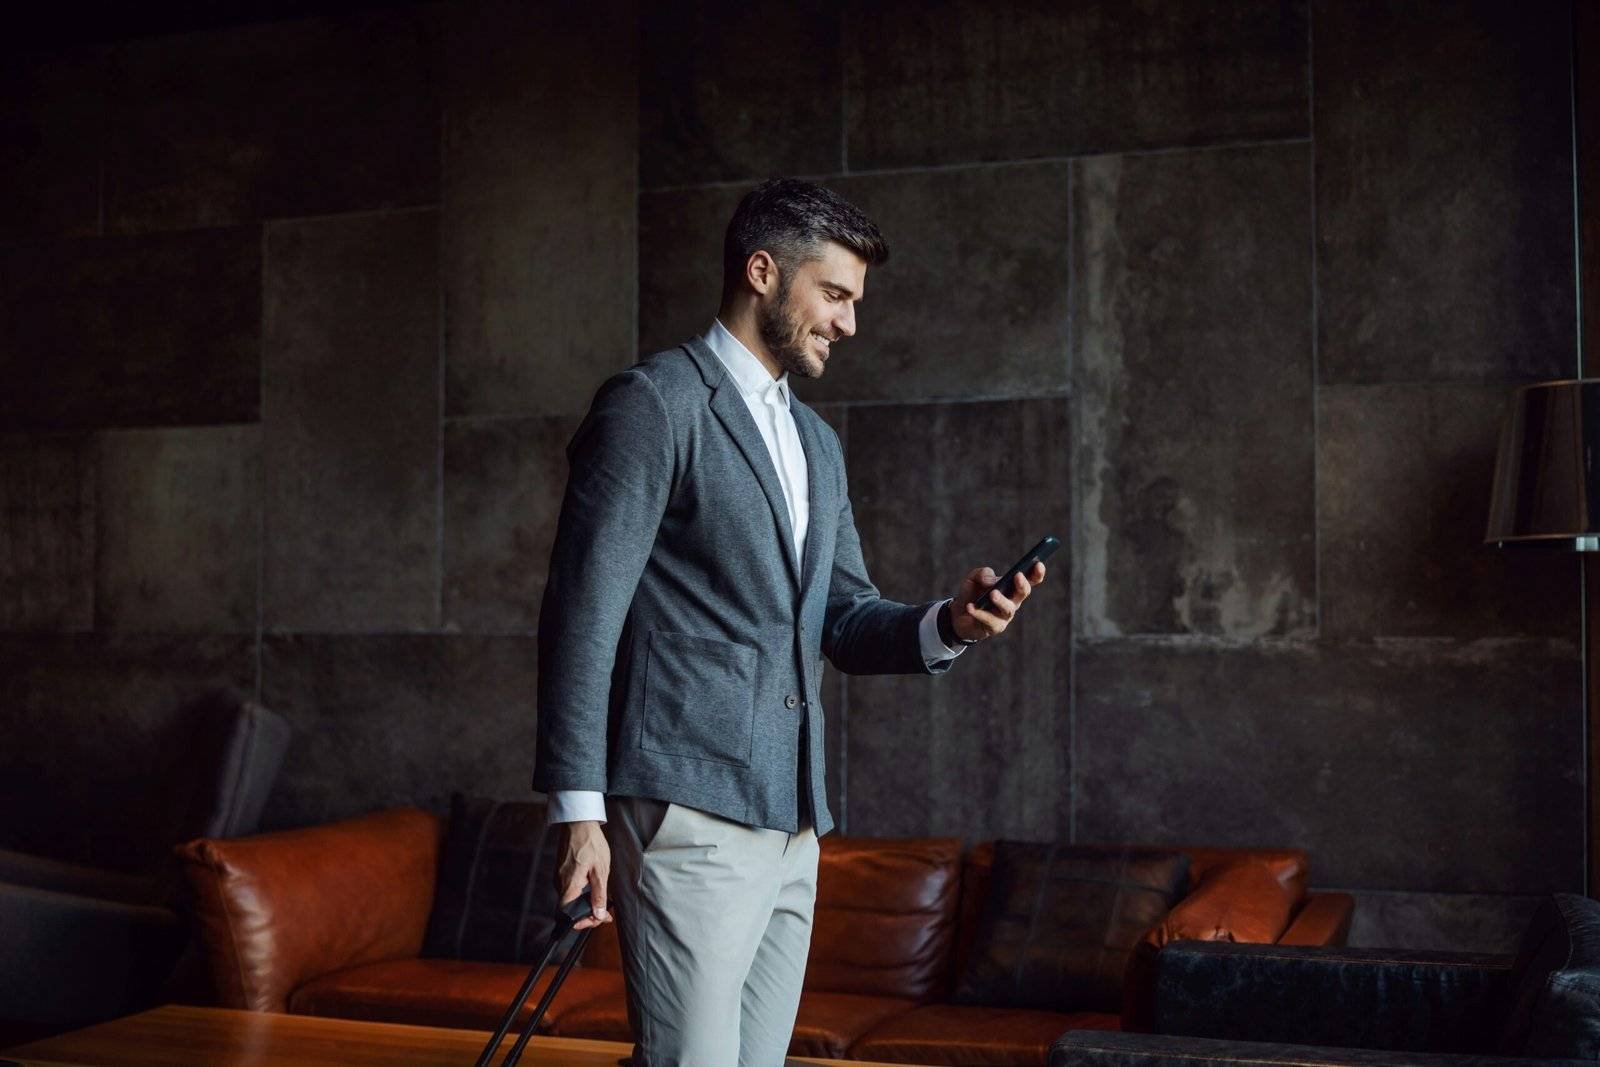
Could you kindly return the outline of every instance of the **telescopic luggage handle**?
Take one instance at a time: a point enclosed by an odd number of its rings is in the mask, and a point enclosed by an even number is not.
[[[558,911],[548,946],[542,958],[530,971],[500,1022],[496,1031],[476,1061],[475,1067],[489,1067],[495,1052],[509,1030],[543,970],[550,962],[560,944],[577,922],[591,914],[590,887],[585,886],[578,897],[562,906]],[[542,996],[528,1022],[502,1063],[500,1067],[512,1067],[518,1062],[527,1043],[558,990],[581,955],[593,927],[580,932]]]

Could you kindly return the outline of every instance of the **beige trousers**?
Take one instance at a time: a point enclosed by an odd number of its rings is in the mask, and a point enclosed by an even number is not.
[[[809,947],[816,890],[818,842],[812,826],[794,834],[748,826],[686,806],[638,797],[607,797],[607,833],[612,855],[610,889],[622,952],[629,1018],[636,1038],[634,1067],[780,1067],[791,1039]]]

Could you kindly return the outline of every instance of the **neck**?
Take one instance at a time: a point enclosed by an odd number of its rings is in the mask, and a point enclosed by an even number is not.
[[[723,304],[716,317],[728,331],[753,354],[775,380],[782,376],[783,369],[761,340],[754,301],[735,300]]]

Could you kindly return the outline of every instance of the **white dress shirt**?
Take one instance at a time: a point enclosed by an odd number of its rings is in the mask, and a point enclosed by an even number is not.
[[[805,539],[809,525],[808,469],[791,410],[787,371],[774,380],[767,368],[717,319],[703,338],[735,383],[763,439],[778,475],[790,520],[796,559],[803,559]],[[556,823],[583,820],[605,821],[604,795],[597,790],[555,790],[548,795],[547,822]],[[936,614],[947,600],[932,605],[919,624],[919,642],[925,662],[931,664],[958,656],[964,648],[951,649],[939,638]]]

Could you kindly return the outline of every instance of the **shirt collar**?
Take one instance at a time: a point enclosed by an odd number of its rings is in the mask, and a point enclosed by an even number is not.
[[[784,406],[789,407],[789,389],[787,385],[787,370],[775,380],[763,364],[719,320],[715,319],[703,339],[730,375],[743,396],[764,402],[771,391],[775,389]]]

